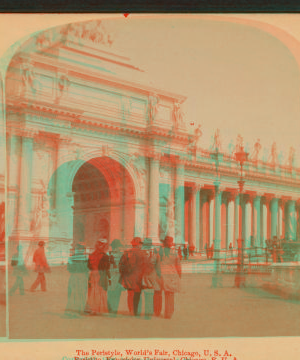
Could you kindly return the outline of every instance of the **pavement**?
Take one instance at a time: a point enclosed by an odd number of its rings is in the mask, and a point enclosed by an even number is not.
[[[291,336],[300,336],[300,300],[286,300],[277,294],[267,290],[266,286],[270,281],[270,275],[247,275],[246,280],[246,287],[238,289],[233,286],[235,274],[222,274],[222,287],[212,288],[212,274],[206,273],[195,273],[183,274],[181,284],[181,292],[175,295],[175,312],[171,320],[167,320],[162,317],[147,319],[143,316],[143,305],[141,316],[133,317],[128,314],[126,292],[122,293],[118,315],[114,318],[108,314],[99,316],[66,316],[64,312],[67,301],[67,287],[69,275],[65,267],[52,267],[52,274],[47,274],[47,292],[38,291],[33,293],[26,291],[25,295],[16,294],[9,297],[9,338],[14,339],[86,339],[101,338],[105,339],[150,338],[240,337]],[[29,274],[24,280],[25,289],[29,289],[37,274],[31,270]],[[9,279],[10,287],[14,280],[13,275],[9,272]]]

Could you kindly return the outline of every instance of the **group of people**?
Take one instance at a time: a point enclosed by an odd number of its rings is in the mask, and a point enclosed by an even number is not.
[[[135,316],[140,314],[141,295],[144,295],[144,316],[150,319],[153,315],[160,316],[162,309],[162,297],[164,291],[165,297],[165,318],[171,318],[174,311],[174,294],[179,291],[179,285],[181,274],[181,268],[179,256],[173,247],[174,245],[172,237],[167,236],[159,250],[153,248],[151,239],[146,238],[143,243],[140,237],[134,237],[131,243],[132,247],[122,253],[122,244],[117,238],[110,244],[112,251],[108,253],[109,244],[106,239],[100,239],[96,242],[94,250],[86,260],[84,245],[76,244],[75,253],[70,257],[67,268],[70,273],[68,288],[68,300],[66,311],[71,312],[83,313],[92,315],[110,313],[116,315],[119,311],[119,305],[122,292],[127,289],[127,302],[129,313]]]
[[[164,317],[170,319],[174,312],[174,294],[180,290],[181,267],[180,258],[174,244],[172,237],[166,236],[161,247],[154,247],[150,238],[142,239],[135,236],[131,242],[131,248],[122,252],[123,246],[120,240],[114,239],[110,245],[106,239],[100,239],[96,241],[94,251],[87,256],[85,247],[81,242],[75,245],[74,253],[69,257],[67,269],[70,274],[68,285],[68,297],[65,314],[70,315],[78,314],[93,315],[110,313],[113,317],[120,312],[119,305],[122,292],[127,290],[127,302],[129,313],[134,316],[141,315],[141,298],[144,297],[144,316],[150,319],[153,315],[159,317],[162,311],[163,293],[165,297],[165,306]],[[33,255],[33,260],[37,274],[37,278],[31,286],[29,291],[35,291],[40,284],[42,291],[46,291],[46,282],[45,273],[50,272],[45,253],[44,242],[40,241]],[[10,290],[10,296],[19,289],[20,294],[24,296],[24,283],[23,278],[28,272],[21,255],[20,245],[16,247],[16,251],[12,258],[11,263],[16,280]]]

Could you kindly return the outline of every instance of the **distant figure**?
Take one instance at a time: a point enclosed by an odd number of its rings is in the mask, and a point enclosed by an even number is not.
[[[181,246],[179,246],[178,249],[178,255],[180,259],[181,261],[182,259],[182,253]]]
[[[67,267],[67,269],[70,274],[68,285],[68,300],[66,308],[66,312],[84,313],[87,296],[88,286],[88,277],[89,273],[87,256],[85,254],[85,247],[81,244],[77,244],[75,247],[75,251],[74,255],[70,256]]]
[[[184,245],[183,252],[184,260],[188,260],[189,250],[187,245]]]
[[[13,268],[13,274],[16,278],[16,279],[14,284],[9,291],[9,295],[13,295],[18,288],[19,290],[20,295],[25,295],[24,289],[24,285],[23,276],[28,274],[28,272],[25,266],[21,252],[21,248],[19,244],[16,249],[16,253],[13,256],[11,261],[11,265]]]
[[[108,243],[106,239],[99,239],[95,245],[95,251],[89,255],[88,263],[88,267],[90,271],[88,286],[88,297],[86,305],[85,312],[90,314],[95,315],[108,312],[107,303],[107,290],[110,280],[110,274],[109,270],[110,266],[110,261],[109,257],[106,253],[108,247]]]
[[[231,242],[229,245],[229,250],[231,258],[233,258],[233,247]]]
[[[193,256],[194,255],[195,247],[196,246],[191,245],[193,246],[189,246],[189,252],[190,256]]]
[[[160,279],[161,275],[160,270],[160,257],[159,253],[153,251],[152,246],[152,239],[148,238],[145,238],[143,244],[142,249],[145,253],[144,266],[144,271],[142,281],[142,293],[144,294],[145,304],[145,318],[151,318],[153,314],[154,308],[154,291],[160,291]]]
[[[268,262],[268,258],[269,254],[268,243],[266,243],[270,240],[266,240],[265,255],[265,260],[267,265]]]
[[[176,252],[172,247],[174,247],[173,238],[167,235],[164,241],[164,245],[163,252],[160,264],[161,272],[160,287],[160,291],[155,291],[154,296],[154,313],[156,316],[160,316],[162,309],[162,293],[164,290],[165,296],[165,318],[170,319],[174,312],[174,293],[179,292],[181,273],[181,267],[180,260]]]
[[[207,259],[209,259],[210,255],[210,251],[209,253],[210,248],[209,247],[209,243],[207,243],[209,242],[205,243],[205,247],[204,247],[206,254]]]
[[[133,315],[138,315],[138,310],[140,299],[141,292],[142,288],[142,280],[144,269],[145,257],[144,253],[141,249],[142,241],[140,237],[134,237],[131,243],[132,248],[124,252],[120,260],[119,266],[120,276],[120,282],[123,287],[128,290],[128,299],[127,297],[129,312]]]
[[[119,271],[119,263],[122,255],[121,251],[122,245],[121,241],[118,239],[114,239],[111,244],[112,251],[110,257],[110,263],[111,285],[108,290],[107,294],[108,298],[108,309],[110,313],[114,314],[118,313],[119,304],[121,295],[124,290],[123,286],[120,284],[119,280],[120,276]]]
[[[32,285],[30,289],[30,291],[34,292],[39,285],[41,285],[41,290],[45,292],[46,290],[46,281],[45,274],[46,272],[50,272],[50,268],[47,262],[45,251],[44,247],[45,243],[44,241],[40,241],[38,244],[38,248],[34,253],[33,257],[33,261],[35,264],[35,270],[38,274],[36,279],[34,283]]]
[[[210,248],[210,259],[213,259],[214,253],[214,244],[213,242]]]

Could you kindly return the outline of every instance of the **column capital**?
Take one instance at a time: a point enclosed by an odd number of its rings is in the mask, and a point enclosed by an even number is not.
[[[194,183],[191,187],[191,192],[195,194],[197,194],[197,192],[201,190],[202,186],[202,185],[198,183]]]
[[[276,196],[274,194],[264,193],[263,198],[262,196],[262,200],[263,204],[267,204],[266,205],[270,204],[271,200]]]

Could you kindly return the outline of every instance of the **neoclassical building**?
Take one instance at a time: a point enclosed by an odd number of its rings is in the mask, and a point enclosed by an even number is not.
[[[243,192],[238,191],[241,169],[233,154],[222,153],[219,144],[219,132],[215,133],[215,143],[211,150],[201,148],[201,131],[199,127],[192,131],[187,129],[185,116],[180,109],[186,97],[149,86],[143,82],[143,72],[126,57],[113,50],[113,41],[100,20],[83,23],[76,23],[48,30],[33,36],[21,46],[9,64],[5,81],[7,146],[7,195],[8,211],[7,234],[10,241],[16,240],[24,244],[28,259],[40,238],[47,241],[47,252],[64,257],[75,243],[80,242],[91,248],[98,237],[106,237],[111,241],[117,237],[128,245],[133,236],[150,237],[156,244],[167,234],[174,236],[176,244],[189,244],[199,250],[207,243],[215,243],[215,248],[225,249],[231,244],[236,247],[238,238],[243,238],[247,247],[251,245],[264,246],[265,240],[274,236],[288,238],[296,242],[300,237],[299,224],[300,170],[294,168],[291,160],[289,166],[279,166],[275,154],[271,163],[259,161],[258,153],[244,163],[242,177],[245,182]]]

